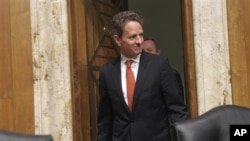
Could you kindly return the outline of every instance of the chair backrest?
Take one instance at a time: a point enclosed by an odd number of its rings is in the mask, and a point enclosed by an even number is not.
[[[196,118],[178,122],[173,124],[170,128],[169,131],[171,141],[229,141],[230,139],[230,125],[246,125],[246,124],[250,125],[250,110],[249,108],[233,105],[222,105],[224,106],[219,106],[214,108],[210,110],[204,114]]]
[[[53,141],[53,139],[51,135],[40,135],[28,134],[13,132],[2,130],[0,130],[0,141]]]

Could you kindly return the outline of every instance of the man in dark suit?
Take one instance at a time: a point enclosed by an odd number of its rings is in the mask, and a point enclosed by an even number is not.
[[[143,48],[144,51],[150,53],[157,55],[160,55],[161,51],[160,46],[159,48],[159,43],[153,38],[144,38],[144,40],[142,44]],[[183,88],[181,76],[179,72],[174,68],[172,66],[172,69],[176,77],[179,87],[179,93],[184,100],[185,100],[184,88]]]
[[[168,141],[168,128],[171,123],[187,119],[187,110],[183,100],[178,93],[178,83],[175,78],[175,76],[166,58],[148,53],[144,52],[142,48],[143,36],[143,27],[142,29],[143,19],[138,14],[131,11],[125,11],[117,14],[112,19],[109,29],[115,41],[120,48],[120,56],[101,67],[99,79],[99,92],[100,96],[98,118],[98,130],[97,141]],[[129,78],[126,78],[129,68],[132,71],[135,82],[132,103],[130,93],[131,89],[127,88],[131,83],[126,83]],[[127,60],[132,60],[132,66],[126,66]]]

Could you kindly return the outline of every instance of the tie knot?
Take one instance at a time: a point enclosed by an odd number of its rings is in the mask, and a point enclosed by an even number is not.
[[[130,68],[132,63],[133,63],[133,60],[128,60],[126,61],[126,65],[129,69]]]

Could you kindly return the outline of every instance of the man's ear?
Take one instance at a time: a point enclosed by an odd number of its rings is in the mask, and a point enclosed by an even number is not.
[[[120,40],[121,40],[119,36],[117,35],[113,35],[113,38],[117,45],[120,47],[121,43],[120,45]]]

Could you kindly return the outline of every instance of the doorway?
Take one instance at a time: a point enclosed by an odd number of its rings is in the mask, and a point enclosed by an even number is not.
[[[69,14],[70,16],[70,38],[71,46],[70,44],[71,54],[72,97],[73,117],[73,133],[75,141],[94,141],[96,136],[96,122],[98,102],[98,79],[99,67],[106,62],[114,57],[118,54],[113,41],[106,32],[106,25],[114,14],[119,11],[128,9],[127,0],[78,0],[72,1],[68,0],[70,4]],[[179,50],[183,49],[179,52],[184,58],[177,61],[182,61],[180,67],[179,71],[182,72],[183,80],[185,87],[188,109],[191,117],[197,116],[197,111],[195,74],[193,41],[192,24],[192,17],[191,0],[181,0],[181,3],[177,3],[182,7],[180,12],[178,11],[181,16],[176,19],[182,20],[178,25],[178,29],[183,31],[177,34],[181,39],[177,46]],[[156,36],[156,38],[162,38],[157,36]],[[175,58],[176,54],[172,57]],[[170,52],[169,50],[164,52]],[[172,65],[172,58],[171,60],[170,59]]]

